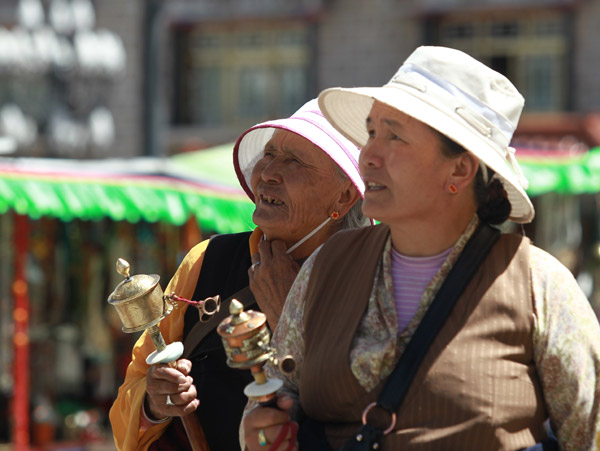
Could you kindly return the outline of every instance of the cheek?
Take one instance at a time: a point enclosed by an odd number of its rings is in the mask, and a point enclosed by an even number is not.
[[[261,176],[262,170],[263,172],[264,163],[260,160],[259,160],[254,167],[251,174],[250,179],[250,187],[252,191],[253,191]]]
[[[293,201],[293,208],[292,213],[297,216],[302,216],[310,222],[314,221],[316,217],[320,218],[329,215],[332,210],[336,200],[340,194],[340,188],[338,184],[330,181],[328,178],[312,178],[307,182],[306,180],[294,190]]]

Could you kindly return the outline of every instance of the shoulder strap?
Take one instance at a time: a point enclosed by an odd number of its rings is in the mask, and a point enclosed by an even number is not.
[[[205,252],[203,263],[195,290],[192,299],[202,299],[219,294],[227,299],[222,300],[220,310],[207,321],[202,322],[198,320],[199,316],[195,311],[186,312],[186,322],[184,330],[184,351],[182,357],[187,358],[207,335],[217,327],[221,320],[228,316],[230,300],[235,298],[242,302],[246,308],[254,304],[255,300],[248,286],[247,270],[250,265],[250,252],[248,242],[251,232],[235,234],[214,235],[210,238],[210,242]]]
[[[219,311],[212,316],[205,322],[198,321],[189,332],[184,341],[184,351],[181,358],[187,358],[203,339],[221,323],[229,314],[229,307],[233,298],[241,302],[246,310],[251,306],[257,302],[248,285],[221,303]]]
[[[498,230],[486,224],[482,224],[474,233],[446,278],[404,351],[392,373],[388,378],[380,394],[377,405],[392,414],[396,412],[403,400],[420,365],[434,339],[462,293],[482,262],[488,254],[500,235]],[[367,423],[346,444],[344,449],[370,449],[373,444],[378,442],[383,431]]]
[[[389,412],[395,412],[400,405],[428,349],[449,315],[460,296],[486,256],[494,245],[500,234],[498,230],[484,223],[476,230],[446,278],[423,318],[380,394],[378,404]]]

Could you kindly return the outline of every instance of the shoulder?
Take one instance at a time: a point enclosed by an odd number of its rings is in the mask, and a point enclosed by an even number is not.
[[[552,283],[552,285],[557,286],[564,284],[570,285],[573,284],[578,286],[576,281],[570,270],[565,266],[555,257],[546,251],[532,244],[530,246],[530,268],[532,281],[545,285]]]
[[[211,240],[207,239],[197,244],[186,254],[181,263],[177,272],[195,265],[202,261],[203,257]]]
[[[205,254],[210,240],[205,240],[194,246],[187,254],[186,254],[172,278],[165,292],[169,292],[176,291],[180,296],[189,297],[193,292],[193,288],[200,272]]]
[[[389,229],[387,225],[383,224],[378,224],[374,226],[366,226],[357,228],[340,230],[330,237],[326,243],[334,241],[351,241],[356,239],[365,238],[370,236],[383,234],[387,235],[389,233]]]
[[[246,232],[235,233],[227,234],[218,234],[211,236],[210,241],[212,243],[240,242],[248,242],[250,237],[253,232],[251,230]]]
[[[537,321],[538,332],[548,331],[554,328],[561,330],[565,327],[574,327],[580,330],[590,319],[597,324],[596,317],[588,300],[582,291],[572,273],[554,257],[544,250],[532,245],[530,253],[530,273],[534,305]]]
[[[333,257],[345,259],[351,255],[366,253],[370,249],[379,249],[378,243],[384,243],[389,235],[389,227],[383,224],[379,224],[374,226],[368,226],[352,229],[348,229],[339,231],[332,236],[323,244],[320,259]]]

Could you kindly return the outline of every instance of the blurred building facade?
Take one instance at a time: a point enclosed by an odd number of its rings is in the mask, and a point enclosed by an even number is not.
[[[19,157],[55,157],[79,159],[170,155],[234,141],[244,129],[260,121],[288,115],[323,89],[334,86],[377,86],[386,83],[407,56],[419,45],[443,45],[462,49],[508,76],[525,96],[527,105],[514,141],[519,146],[576,153],[600,145],[600,46],[600,0],[1,0],[0,5],[0,154]],[[115,284],[112,261],[126,249],[147,266],[136,267],[139,272],[160,272],[165,283],[176,268],[176,258],[202,237],[194,222],[187,225],[194,233],[164,225],[79,221],[64,223],[44,218],[32,221],[29,253],[32,338],[32,406],[49,405],[65,420],[82,405],[98,405],[96,424],[107,427],[106,413],[122,377],[134,336],[125,340],[118,324],[102,316],[105,296]],[[559,258],[577,275],[596,308],[600,308],[600,257],[597,194],[578,197],[551,194],[534,199],[538,215],[528,234]],[[0,335],[10,338],[14,223],[9,215],[0,215],[0,300]],[[9,338],[0,350],[0,414],[6,413],[13,383],[9,366],[13,353]],[[63,356],[70,371],[54,375],[49,355]],[[44,417],[44,409],[34,412],[34,427],[58,420]],[[0,442],[11,438],[7,426],[0,428]],[[56,273],[56,268],[68,268],[68,274]]]
[[[154,67],[159,68],[157,80],[150,80],[155,108],[148,108],[151,123],[164,125],[162,136],[156,135],[161,148],[168,152],[175,152],[236,138],[242,129],[258,121],[290,113],[307,99],[330,86],[380,85],[387,81],[407,56],[419,45],[443,45],[461,49],[508,76],[525,96],[526,104],[522,125],[516,137],[521,143],[540,145],[577,144],[590,147],[600,144],[600,88],[597,78],[600,62],[600,51],[596,44],[599,38],[600,2],[593,0],[421,0],[301,0],[282,2],[270,0],[236,1],[179,1],[153,0],[154,14],[145,15],[157,35]],[[562,130],[555,132],[556,124],[562,124]]]
[[[587,146],[600,144],[600,119],[594,113],[600,112],[600,83],[596,82],[600,64],[599,36],[600,4],[597,0],[345,0],[141,0],[4,0],[0,8],[0,41],[46,40],[58,48],[53,58],[43,57],[45,46],[33,60],[39,68],[20,68],[8,52],[0,52],[0,136],[22,133],[17,155],[58,156],[85,158],[171,154],[234,140],[244,128],[263,120],[288,114],[326,87],[381,84],[387,80],[417,45],[444,45],[462,49],[507,75],[526,96],[525,114],[517,137],[528,142],[550,138],[554,144],[568,135]]]

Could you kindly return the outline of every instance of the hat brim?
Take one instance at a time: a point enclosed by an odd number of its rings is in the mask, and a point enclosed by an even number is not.
[[[532,221],[535,215],[533,205],[506,160],[500,155],[499,151],[491,142],[465,122],[463,118],[450,109],[438,104],[432,105],[412,92],[413,88],[406,88],[386,86],[369,88],[331,88],[324,91],[319,95],[320,108],[326,118],[345,136],[361,148],[366,144],[368,137],[366,121],[375,100],[385,104],[414,118],[430,126],[462,146],[495,172],[497,177],[502,181],[511,205],[510,220],[519,223],[527,223]]]
[[[329,149],[341,149],[342,147],[334,138],[311,123],[292,117],[281,120],[276,120],[263,123],[250,128],[239,137],[234,146],[233,157],[235,170],[240,184],[251,200],[255,201],[251,186],[251,175],[254,167],[263,154],[264,148],[277,129],[283,129],[294,133],[306,139],[318,147],[334,161],[348,176],[362,198],[364,191],[364,183],[360,177],[357,164],[353,164],[349,158],[340,159],[330,154]]]

